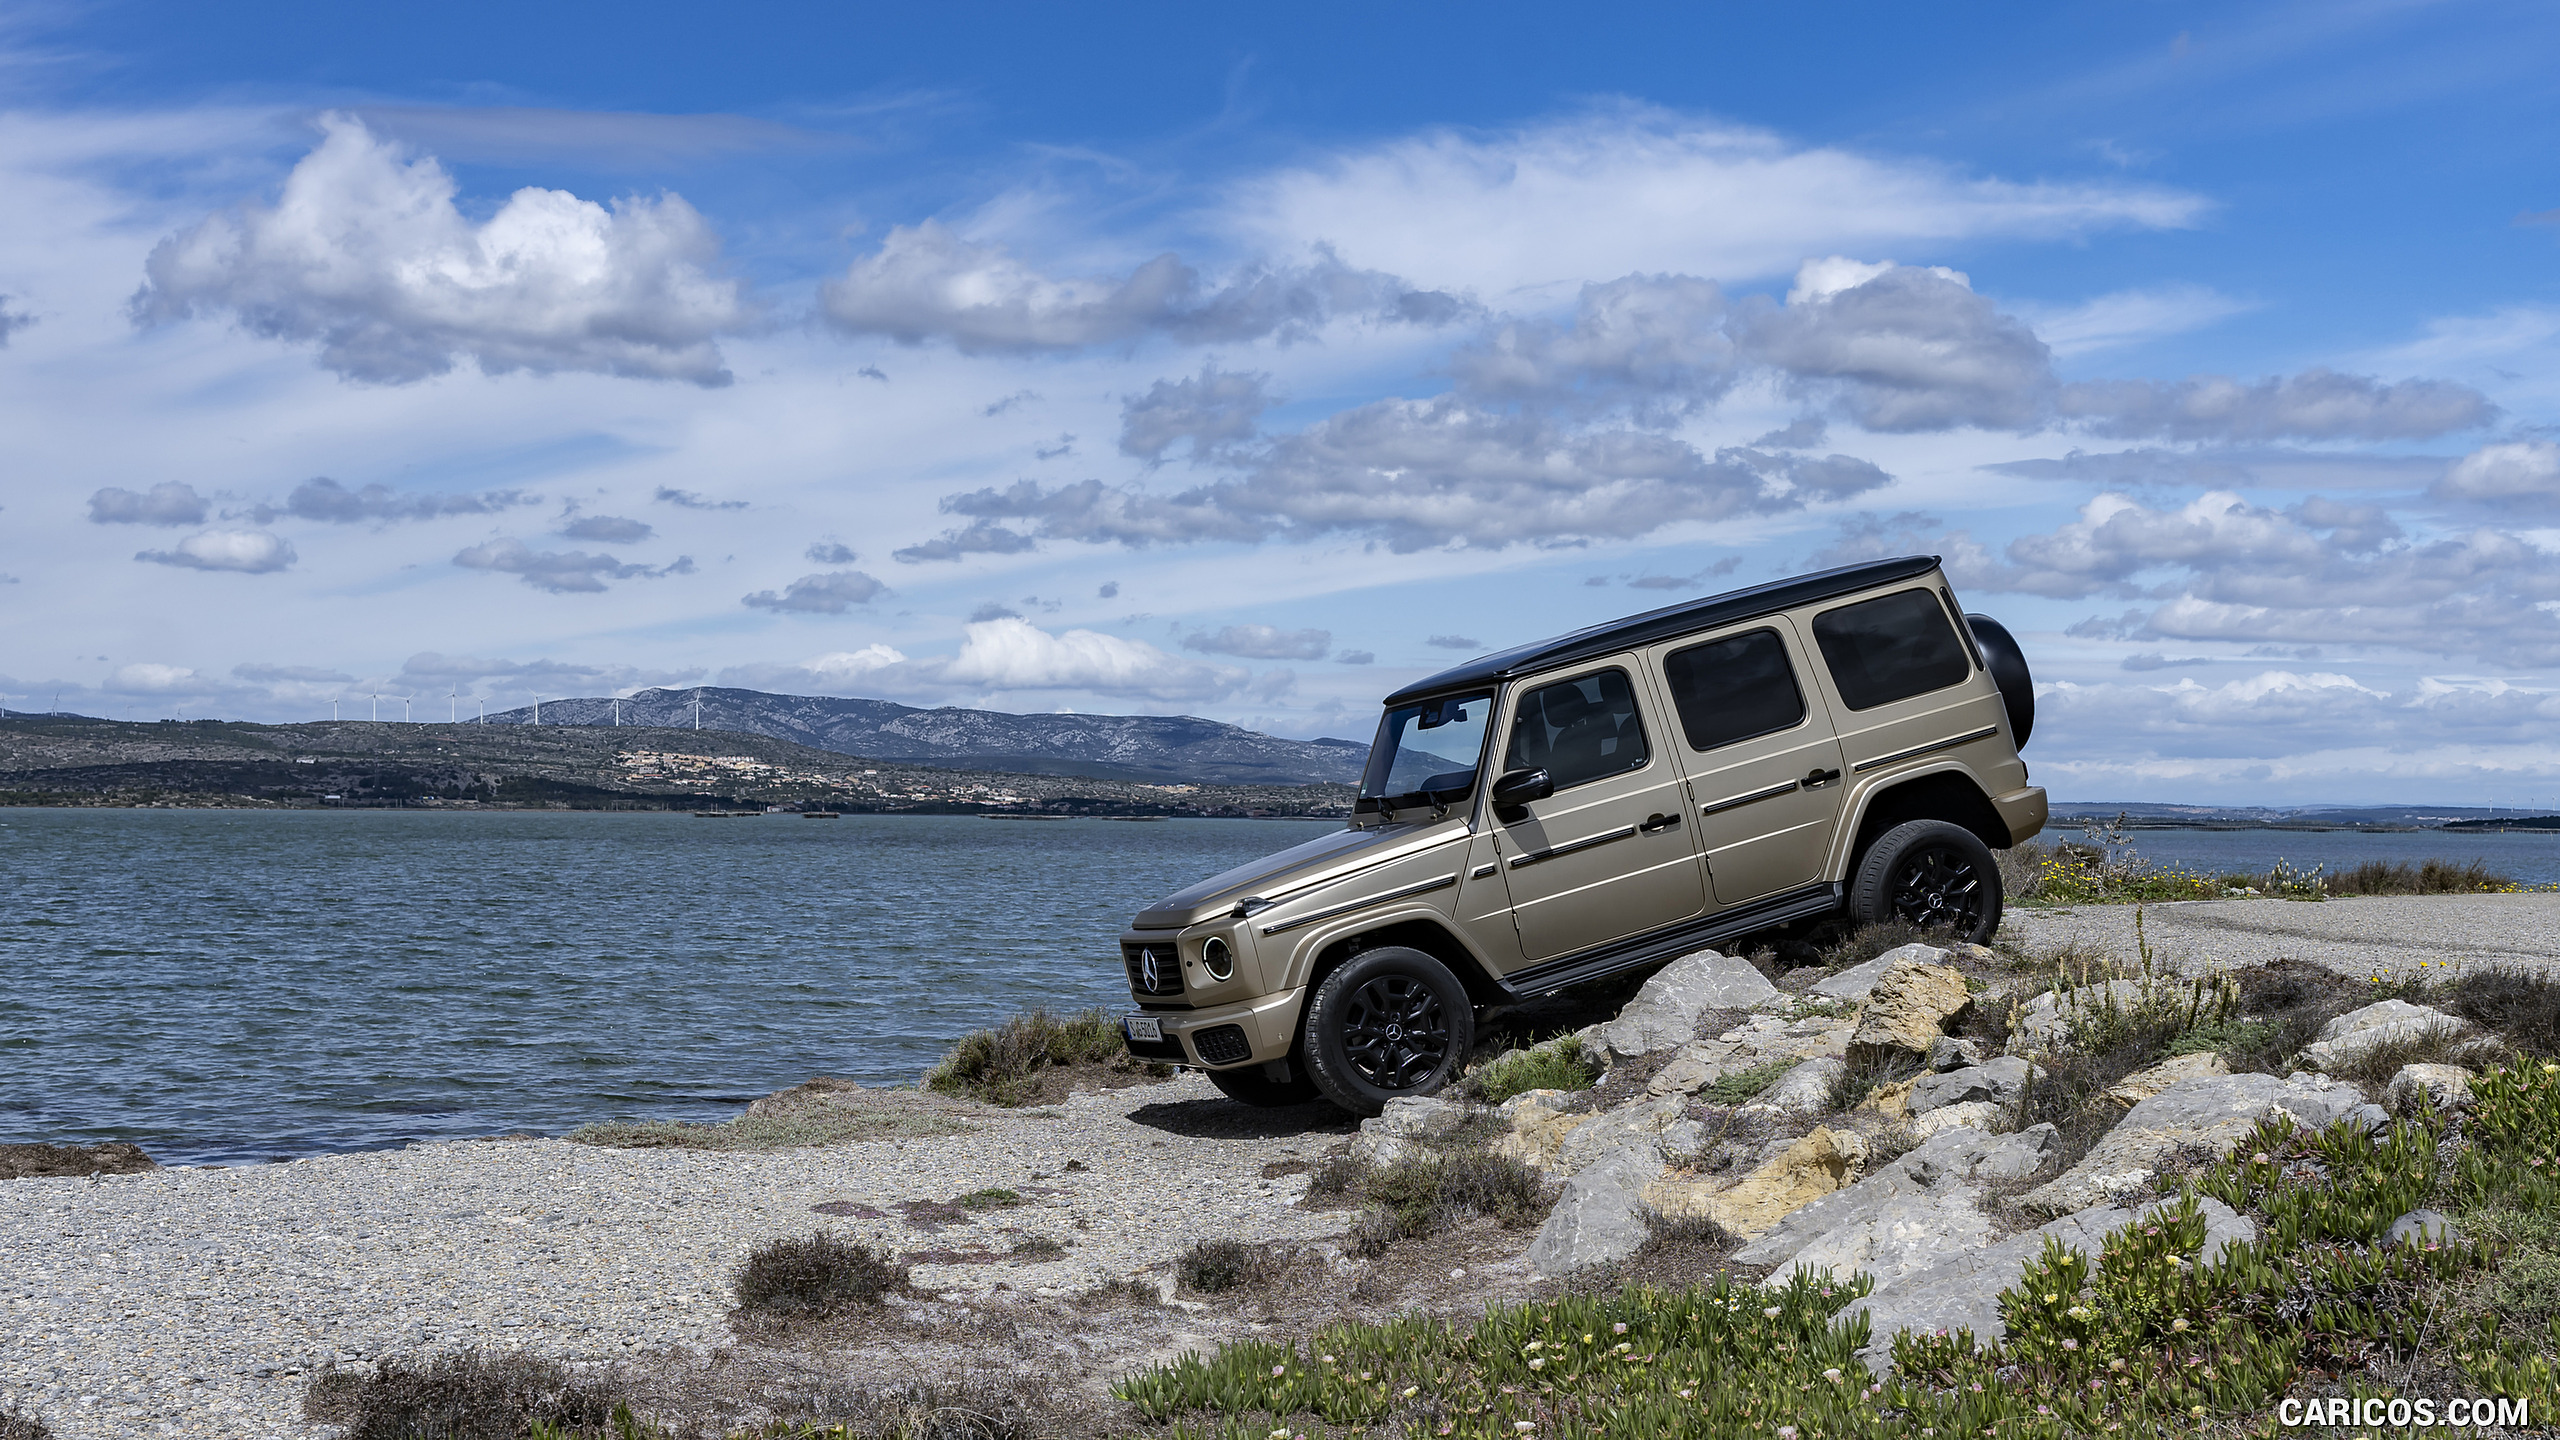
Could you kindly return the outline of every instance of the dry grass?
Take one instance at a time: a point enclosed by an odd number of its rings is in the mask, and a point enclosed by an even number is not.
[[[1174,1261],[1174,1275],[1181,1287],[1200,1294],[1220,1294],[1263,1280],[1273,1273],[1281,1261],[1267,1248],[1224,1238],[1197,1241]]]
[[[804,1238],[781,1238],[757,1248],[732,1276],[732,1287],[742,1313],[768,1315],[822,1315],[851,1305],[879,1305],[890,1292],[906,1288],[907,1270],[863,1245],[844,1241],[823,1230]]]
[[[1374,1258],[1396,1242],[1429,1236],[1470,1218],[1490,1218],[1506,1228],[1519,1228],[1543,1219],[1554,1198],[1554,1186],[1542,1172],[1515,1157],[1496,1155],[1482,1149],[1458,1149],[1358,1171],[1341,1181],[1366,1206],[1350,1234],[1354,1253]]]
[[[0,1440],[52,1440],[51,1432],[36,1413],[19,1409],[15,1404],[0,1405]]]
[[[743,1116],[727,1122],[704,1124],[676,1121],[602,1122],[581,1127],[564,1137],[572,1142],[611,1148],[667,1148],[748,1152],[896,1138],[929,1138],[971,1133],[976,1127],[948,1115],[919,1110],[903,1112],[884,1109],[864,1111],[810,1111],[778,1116]]]
[[[2430,859],[2413,866],[2406,862],[2366,861],[2349,870],[2323,876],[2324,887],[2331,895],[2424,895],[2504,892],[2520,888],[2512,877],[2490,870],[2478,859],[2462,862]]]
[[[2543,1059],[2560,1058],[2560,978],[2503,967],[2468,971],[2448,984],[2441,1003],[2448,1011],[2504,1035],[2510,1045]]]
[[[343,1440],[523,1440],[535,1423],[549,1427],[555,1436],[604,1439],[625,1403],[621,1386],[611,1377],[578,1375],[558,1362],[527,1354],[464,1352],[417,1360],[386,1359],[371,1373],[349,1370],[328,1372],[314,1378],[305,1396],[306,1418],[343,1427]]]
[[[1013,1108],[1060,1099],[1082,1085],[1109,1087],[1145,1083],[1170,1076],[1171,1066],[1130,1056],[1118,1021],[1099,1008],[1060,1016],[1044,1008],[1008,1019],[1001,1027],[966,1034],[923,1079],[926,1090]]]
[[[137,1146],[122,1141],[88,1145],[0,1144],[0,1180],[26,1178],[83,1178],[97,1174],[119,1175],[149,1172],[160,1167]]]

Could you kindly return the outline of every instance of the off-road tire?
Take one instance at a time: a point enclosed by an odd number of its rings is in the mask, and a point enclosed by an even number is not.
[[[1404,947],[1383,947],[1358,954],[1332,971],[1315,988],[1306,1008],[1301,1055],[1316,1086],[1336,1105],[1359,1116],[1378,1116],[1389,1099],[1433,1094],[1456,1078],[1473,1044],[1474,1013],[1465,985],[1442,962],[1422,951]]]
[[[1847,907],[1851,918],[1862,925],[1897,920],[1927,928],[1949,928],[1959,940],[1986,944],[1999,927],[2004,905],[1999,870],[1990,848],[1970,830],[1942,820],[1913,820],[1897,826],[1876,839],[1857,865],[1848,888]]]
[[[1311,1102],[1323,1097],[1305,1065],[1292,1057],[1292,1080],[1285,1083],[1269,1080],[1261,1065],[1247,1065],[1228,1070],[1213,1070],[1206,1072],[1210,1081],[1228,1097],[1246,1105],[1261,1108],[1283,1108]]]

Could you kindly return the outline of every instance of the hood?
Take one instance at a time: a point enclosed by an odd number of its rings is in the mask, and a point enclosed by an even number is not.
[[[1238,900],[1254,897],[1273,899],[1426,848],[1465,828],[1465,821],[1453,818],[1436,824],[1409,823],[1340,830],[1234,868],[1194,884],[1154,904],[1135,918],[1134,929],[1178,929],[1231,911]]]

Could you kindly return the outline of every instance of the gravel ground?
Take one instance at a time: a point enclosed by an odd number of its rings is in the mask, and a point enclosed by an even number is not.
[[[1066,1292],[1133,1275],[1159,1276],[1194,1239],[1309,1240],[1340,1233],[1350,1215],[1294,1209],[1307,1177],[1258,1178],[1267,1163],[1311,1160],[1352,1128],[1326,1107],[1262,1113],[1225,1100],[1201,1077],[1084,1095],[1038,1111],[987,1111],[973,1134],[750,1153],[602,1149],[550,1139],[460,1142],[237,1169],[182,1169],[94,1180],[26,1179],[0,1185],[0,1400],[32,1401],[63,1440],[139,1436],[302,1437],[324,1432],[299,1418],[307,1373],[334,1360],[472,1346],[531,1349],[565,1359],[604,1359],[726,1343],[727,1274],[757,1243],[818,1225],[909,1257],[920,1290]],[[1032,1200],[931,1229],[891,1208],[903,1202],[948,1200],[995,1186]],[[1040,1265],[992,1258],[1035,1235],[1070,1246],[1066,1258]]]
[[[2560,962],[2560,892],[2515,894],[2340,898],[2317,902],[2253,899],[2152,904],[2141,907],[2145,929],[2156,954],[2170,961],[2220,968],[2261,964],[2285,957],[2309,961],[2358,977],[2415,970],[2419,965],[2509,963],[2548,967]],[[2038,947],[2078,941],[2133,955],[2135,906],[2106,905],[2047,909],[2016,907],[2005,916],[2002,935]]]

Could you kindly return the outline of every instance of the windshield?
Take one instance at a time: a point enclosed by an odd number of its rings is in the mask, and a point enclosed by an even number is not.
[[[1361,799],[1414,803],[1452,803],[1465,797],[1474,786],[1492,707],[1491,693],[1428,700],[1387,711],[1369,756],[1360,791]]]

